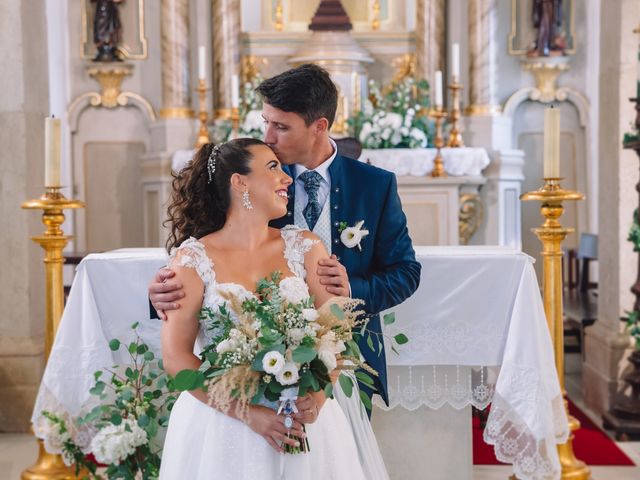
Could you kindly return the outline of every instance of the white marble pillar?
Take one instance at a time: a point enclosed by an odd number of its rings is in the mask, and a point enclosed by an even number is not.
[[[240,24],[240,0],[212,0],[212,8],[213,24],[212,28],[214,65],[214,102],[216,106],[216,117],[228,117],[230,113],[232,95],[231,91],[232,75],[240,75],[240,35],[241,31]]]
[[[189,34],[189,0],[161,0],[161,35],[162,57],[162,107],[159,114],[163,118],[190,118],[195,115],[191,107],[191,91],[192,87],[190,79]]]
[[[416,5],[416,29],[415,36],[417,77],[426,79],[431,83],[433,80],[435,70],[444,70],[445,58],[445,46],[446,42],[445,31],[446,22],[445,15],[445,4],[444,0],[417,0]]]
[[[0,422],[2,432],[28,432],[31,413],[44,365],[44,251],[29,238],[42,234],[45,228],[41,221],[41,213],[19,209],[23,201],[41,196],[44,192],[44,119],[49,113],[48,47],[46,13],[45,7],[27,9],[19,2],[4,2],[1,8],[0,54],[7,62],[7,67],[0,71],[0,137],[3,159],[0,163],[0,214],[2,221],[0,232],[0,263],[3,273],[0,277],[1,307],[0,312]]]
[[[490,115],[500,111],[499,101],[497,96],[499,79],[498,74],[497,61],[499,40],[498,35],[498,19],[497,0],[469,0],[469,99],[470,105],[465,113],[469,115]]]
[[[633,307],[634,298],[629,290],[635,280],[637,271],[637,256],[627,238],[632,219],[633,209],[637,207],[637,193],[634,188],[638,180],[638,159],[634,151],[622,150],[622,139],[635,117],[634,105],[627,100],[635,94],[638,36],[632,32],[637,26],[640,15],[640,3],[635,0],[622,0],[602,8],[600,14],[600,31],[608,33],[600,39],[600,72],[593,72],[600,77],[600,104],[607,108],[600,108],[598,187],[599,258],[598,321],[585,331],[585,362],[583,366],[583,384],[585,401],[594,411],[601,412],[609,409],[613,395],[620,385],[621,371],[628,366],[627,357],[631,351],[629,334],[624,331],[620,317]]]

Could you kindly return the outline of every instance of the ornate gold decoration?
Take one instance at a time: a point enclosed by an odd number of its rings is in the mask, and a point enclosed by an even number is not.
[[[283,21],[283,9],[282,0],[277,0],[275,8],[275,28],[278,32],[282,31],[284,26]]]
[[[528,192],[521,195],[521,200],[526,201],[538,200],[542,202],[541,213],[545,220],[542,226],[532,230],[542,243],[544,308],[554,348],[556,367],[563,396],[566,396],[564,376],[564,336],[563,323],[562,242],[567,235],[574,232],[574,228],[566,228],[562,226],[559,220],[564,211],[563,202],[568,201],[575,201],[584,199],[584,195],[578,191],[565,190],[561,187],[559,178],[547,178],[542,188],[536,191]],[[586,464],[575,457],[572,444],[574,436],[571,432],[568,441],[564,444],[557,447],[562,470],[561,478],[567,480],[588,480],[590,476],[590,471]],[[569,415],[569,428],[572,433],[580,427],[579,421]],[[565,400],[565,410],[568,402]]]
[[[120,105],[126,105],[127,101],[125,97],[121,97],[121,87],[124,77],[131,75],[133,70],[133,66],[125,63],[119,64],[115,63],[109,63],[89,65],[86,69],[87,73],[99,83],[101,87],[101,91],[100,98],[91,102],[93,106],[102,106],[106,108],[114,108]]]
[[[405,54],[392,60],[392,65],[396,71],[394,77],[392,81],[394,83],[399,82],[403,80],[408,77],[416,77],[416,58],[415,54]]]
[[[64,262],[62,251],[71,237],[65,235],[61,227],[65,220],[64,209],[71,209],[84,208],[85,204],[81,201],[67,199],[60,192],[60,187],[46,187],[46,193],[39,198],[27,201],[22,204],[21,208],[43,210],[42,221],[46,228],[43,235],[31,237],[33,241],[39,244],[45,251],[44,261],[45,267],[45,364],[48,359],[62,314],[64,306],[63,275],[62,267]],[[37,480],[54,479],[58,480],[75,479],[74,469],[66,466],[60,455],[50,454],[44,448],[42,440],[37,439],[39,447],[39,455],[35,464],[21,473],[22,480]]]
[[[451,124],[451,128],[447,145],[449,147],[455,148],[464,147],[464,145],[458,124],[461,116],[460,103],[460,93],[463,87],[455,77],[449,87],[452,93],[452,108],[449,117]]]
[[[239,108],[233,106],[230,110],[230,118],[232,122],[232,138],[236,137],[239,131],[239,123],[240,117],[239,112]]]
[[[523,6],[524,2],[516,0],[512,0],[511,11],[511,30],[508,39],[508,53],[511,55],[524,55],[528,52],[527,48],[518,48],[513,45],[517,36],[517,25],[518,5]],[[574,0],[568,0],[569,4],[568,8],[570,13],[569,24],[569,34],[572,40],[572,44],[571,48],[566,48],[564,52],[568,55],[574,55],[576,51],[575,43],[576,44],[574,4]],[[527,6],[530,5],[528,2]]]
[[[465,109],[464,114],[467,116],[494,116],[502,114],[502,107],[499,105],[471,105]]]
[[[122,58],[136,60],[148,59],[148,43],[145,34],[145,0],[135,0],[137,3],[138,37],[137,41],[139,45],[135,46],[129,45],[126,41],[121,43],[118,47],[118,51]],[[88,11],[90,8],[90,0],[84,0],[81,9],[81,21],[82,25],[81,36],[81,49],[80,56],[84,59],[92,59],[95,55],[95,48],[89,40],[90,36],[89,28]],[[126,28],[123,29],[126,35]],[[122,21],[123,15],[120,16]]]
[[[533,57],[523,59],[523,69],[532,73],[536,82],[536,90],[530,94],[530,99],[534,101],[539,101],[542,103],[549,103],[556,100],[563,101],[562,95],[558,92],[557,81],[558,76],[569,69],[569,61],[568,57]]]
[[[432,177],[446,177],[448,176],[444,168],[441,150],[445,145],[445,143],[442,134],[442,123],[448,114],[440,107],[430,111],[429,116],[435,118],[436,129],[434,142],[437,152],[434,161],[434,166],[432,170],[429,174]]]
[[[208,120],[208,115],[206,105],[206,92],[211,89],[206,87],[205,79],[199,79],[199,84],[196,90],[199,96],[199,115],[200,126],[196,143],[196,149],[210,142],[209,134],[207,126]]]
[[[160,109],[160,118],[180,118],[185,119],[192,118],[196,115],[192,109],[185,107],[168,107]]]
[[[380,1],[378,0],[374,0],[372,9],[373,11],[371,26],[372,30],[379,30],[380,26]]]
[[[240,76],[241,86],[247,83],[251,83],[255,78],[262,75],[261,68],[263,66],[268,66],[268,59],[255,56],[256,55],[243,55],[241,58],[241,69]]]
[[[484,218],[484,207],[479,194],[462,194],[460,197],[459,220],[459,231],[460,243],[467,246],[469,242],[482,223]]]

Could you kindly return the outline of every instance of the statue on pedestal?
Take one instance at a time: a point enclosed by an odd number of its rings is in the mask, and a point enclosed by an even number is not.
[[[541,56],[560,55],[564,55],[564,43],[559,33],[563,21],[562,0],[533,0],[533,8],[532,17],[534,26],[537,28],[537,35],[534,49],[529,52],[529,56]]]
[[[122,61],[117,52],[117,47],[120,39],[121,25],[119,17],[118,5],[124,0],[90,0],[96,3],[96,7],[93,25],[93,39],[97,49],[97,53],[93,61],[100,62],[105,62]]]

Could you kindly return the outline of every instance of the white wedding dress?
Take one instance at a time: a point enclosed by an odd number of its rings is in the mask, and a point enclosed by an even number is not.
[[[375,480],[388,478],[367,418],[356,413],[355,421],[366,424],[358,426],[357,433],[365,432],[366,439],[359,439],[357,444],[367,446],[359,454],[352,428],[336,399],[327,399],[315,423],[305,425],[311,452],[303,454],[279,454],[259,435],[242,422],[224,414],[203,403],[187,392],[182,392],[173,407],[163,451],[160,480],[199,479],[232,480],[303,480]],[[171,264],[195,268],[205,285],[203,306],[216,308],[226,301],[217,293],[219,288],[241,288],[248,294],[243,287],[233,284],[217,284],[212,262],[206,255],[203,243],[191,238],[171,253]],[[314,243],[304,238],[297,227],[282,228],[282,236],[285,241],[284,255],[293,274],[301,279],[305,278],[304,255]],[[199,346],[212,342],[207,327],[201,323],[198,338]],[[355,389],[348,410],[357,412],[359,400]],[[373,453],[373,473],[361,462],[371,458]]]

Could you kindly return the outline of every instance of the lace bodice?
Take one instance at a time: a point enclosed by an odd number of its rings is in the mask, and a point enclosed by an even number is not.
[[[231,282],[218,283],[216,279],[213,261],[207,256],[204,244],[191,236],[179,246],[173,249],[170,254],[169,266],[178,266],[194,268],[204,283],[203,308],[208,307],[215,311],[226,301],[221,293],[228,293],[243,299],[251,298],[255,295],[242,285]],[[318,241],[305,238],[302,229],[294,225],[290,225],[281,229],[281,235],[285,244],[283,255],[291,272],[302,283],[306,277],[306,270],[304,264],[304,256]],[[214,334],[201,319],[198,337],[198,342],[202,348],[212,342]]]

